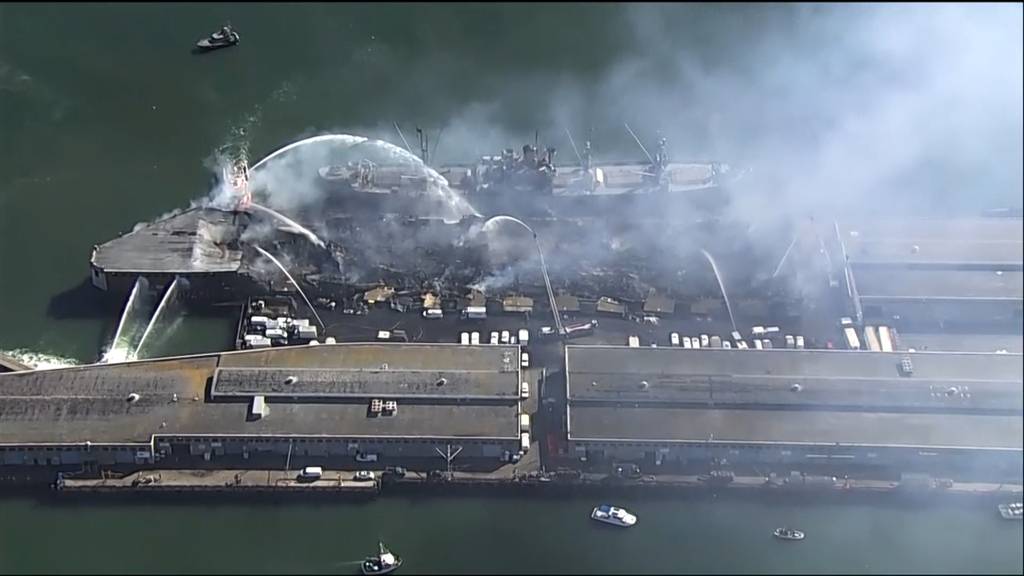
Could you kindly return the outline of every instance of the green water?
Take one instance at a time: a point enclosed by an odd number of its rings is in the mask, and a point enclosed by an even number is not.
[[[0,318],[0,350],[25,349],[83,362],[93,361],[114,332],[118,310],[97,311],[87,280],[90,248],[206,193],[210,175],[204,164],[220,145],[243,142],[256,158],[282,144],[323,130],[376,135],[397,141],[389,126],[400,121],[409,136],[416,123],[433,132],[447,124],[438,159],[460,159],[532,140],[535,128],[551,141],[561,138],[560,117],[578,134],[591,133],[599,153],[642,157],[620,126],[627,119],[650,143],[659,124],[643,94],[607,115],[587,96],[589,87],[625,68],[632,77],[661,90],[681,74],[669,65],[680,51],[698,68],[743,74],[763,68],[764,33],[786,39],[815,8],[730,6],[636,8],[613,5],[129,5],[4,5],[0,6]],[[278,503],[59,505],[13,496],[0,501],[0,572],[278,572],[349,573],[381,536],[408,560],[404,572],[1022,572],[1021,525],[1001,522],[992,506],[795,503],[720,499],[622,500],[642,521],[627,533],[593,525],[586,517],[595,502],[583,499],[386,498],[371,504]],[[230,312],[223,318],[189,315],[159,341],[161,354],[208,351],[229,346],[235,319]],[[669,122],[691,128],[673,140],[677,156],[740,155],[711,136],[704,110],[693,108],[700,86],[687,85]],[[240,47],[200,56],[189,53],[193,43],[228,19],[243,35]],[[794,546],[773,541],[770,530],[785,523],[807,530],[808,540]],[[765,117],[750,129],[782,128],[789,119]],[[996,199],[1013,198],[1019,188],[996,189]],[[737,108],[754,106],[736,90]],[[563,155],[572,154],[566,141],[556,141]],[[779,96],[768,93],[755,99],[763,103]]]

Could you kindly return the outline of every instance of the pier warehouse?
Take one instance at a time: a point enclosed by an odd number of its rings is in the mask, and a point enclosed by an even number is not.
[[[856,315],[868,323],[895,324],[906,331],[925,332],[956,326],[974,333],[1009,331],[1019,333],[1024,309],[1024,240],[1024,220],[1017,218],[974,218],[946,220],[886,220],[836,226],[842,250],[847,262],[847,286]]]
[[[520,375],[518,346],[463,347],[443,344],[338,344],[204,355],[170,359],[4,374],[0,375],[0,465],[96,465],[165,463],[187,468],[190,462],[255,460],[268,455],[276,467],[313,458],[339,458],[350,463],[357,454],[376,454],[382,457],[439,458],[435,448],[461,447],[459,462],[480,457],[497,467],[504,450],[517,451],[520,445],[519,423]]]
[[[856,468],[893,473],[927,473],[1008,481],[1021,478],[1024,401],[1022,394],[1022,356],[1015,354],[882,353],[837,351],[646,348],[571,346],[566,348],[568,447],[571,458],[597,469],[613,462],[634,462],[653,473],[723,462],[760,470],[805,471],[832,469],[833,475]]]

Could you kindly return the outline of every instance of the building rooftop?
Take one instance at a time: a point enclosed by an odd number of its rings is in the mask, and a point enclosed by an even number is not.
[[[64,443],[149,443],[152,436],[241,435],[376,437],[462,437],[511,439],[518,436],[518,363],[506,370],[505,355],[517,358],[516,346],[461,347],[456,345],[397,344],[340,344],[258,351],[235,352],[170,359],[4,374],[0,376],[0,421],[4,422],[1,444]],[[247,370],[265,377],[295,372],[299,365],[321,374],[347,370],[347,381],[332,384],[321,380],[322,386],[372,393],[374,385],[401,387],[401,383],[386,383],[377,376],[363,382],[353,376],[361,369],[379,369],[383,363],[408,372],[417,369],[442,374],[470,396],[458,404],[421,398],[412,403],[400,402],[396,416],[368,418],[367,403],[339,403],[316,393],[298,400],[295,394],[277,398],[266,382],[241,382],[236,376]],[[258,420],[248,420],[249,398],[242,390],[245,385],[268,388],[269,416]],[[233,388],[216,399],[206,391],[218,369],[236,379],[218,385]],[[474,395],[489,398],[484,402],[474,402]],[[499,382],[505,382],[510,391],[502,391]],[[472,390],[473,381],[481,385],[481,390]],[[474,374],[468,380],[462,372]]]
[[[1021,413],[1024,409],[1024,370],[1020,354],[885,353],[807,350],[750,350],[655,348],[633,348],[614,346],[583,347],[567,346],[568,396],[574,407],[587,404],[614,405],[721,405],[873,410],[878,411],[976,411]],[[902,376],[899,362],[906,356],[912,359],[913,375]]]
[[[916,299],[997,300],[1021,301],[1024,297],[1024,272],[1018,271],[959,270],[856,268],[854,272],[857,292],[862,300],[879,299]]]
[[[1010,449],[1021,450],[1024,433],[1022,416],[967,415],[963,414],[909,414],[792,410],[739,410],[704,408],[667,408],[645,407],[633,409],[602,406],[577,406],[570,410],[570,439],[689,442],[693,443],[720,442],[779,444],[818,444],[823,445],[894,446]]]
[[[1024,220],[1017,218],[960,218],[958,219],[898,219],[840,223],[839,227],[844,243],[852,240],[897,242],[907,240],[947,242],[957,239],[968,242],[1020,242],[1024,234]]]
[[[134,231],[97,246],[92,258],[92,264],[105,272],[158,273],[168,274],[187,273],[236,272],[241,267],[242,253],[239,249],[230,247],[229,243],[237,239],[239,229],[233,221],[235,213],[199,208],[193,208],[146,225]]]

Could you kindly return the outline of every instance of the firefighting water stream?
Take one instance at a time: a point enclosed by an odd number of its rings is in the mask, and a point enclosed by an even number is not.
[[[717,264],[711,254],[706,250],[702,249],[701,252],[710,264],[719,287],[727,309],[732,329],[735,332],[737,328],[731,305],[726,290],[723,280],[718,268]]]
[[[304,292],[292,276],[276,257],[257,245],[252,246],[261,254],[270,260],[286,277],[303,299],[316,319],[321,329],[323,329],[325,325],[311,302],[306,296]]]

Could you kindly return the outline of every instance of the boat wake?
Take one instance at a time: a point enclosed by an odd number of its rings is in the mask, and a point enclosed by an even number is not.
[[[76,366],[80,364],[77,360],[43,352],[39,352],[20,348],[12,350],[2,350],[1,353],[33,369],[40,370],[62,368]]]

